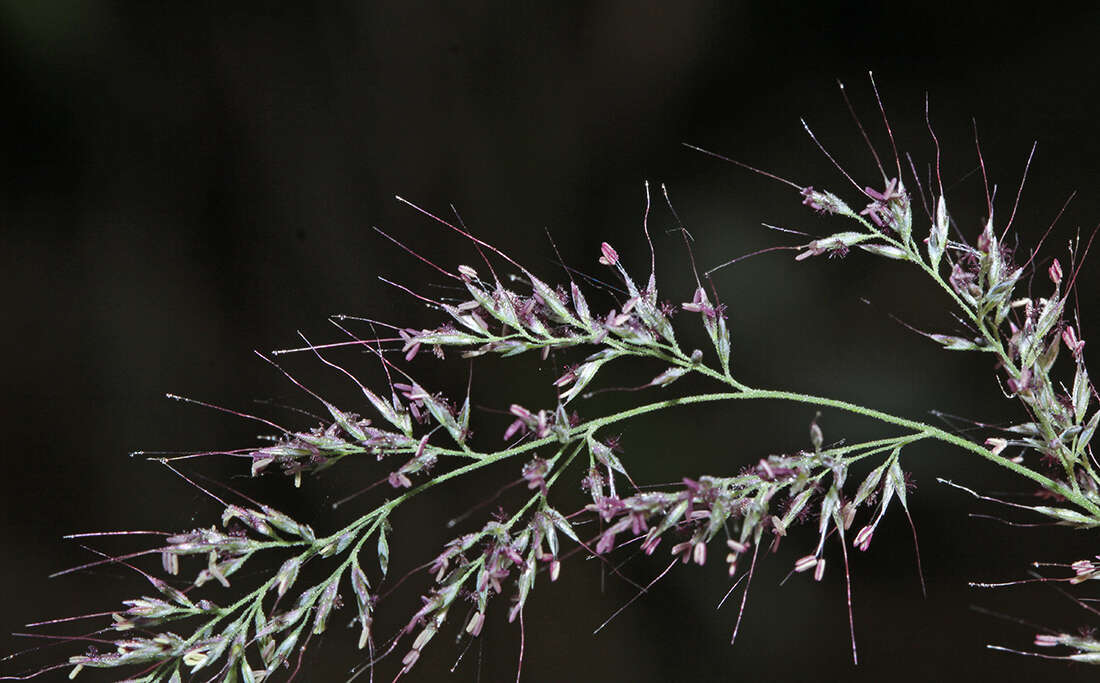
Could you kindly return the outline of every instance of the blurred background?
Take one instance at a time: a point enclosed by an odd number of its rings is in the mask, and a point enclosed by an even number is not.
[[[255,444],[258,424],[164,398],[168,391],[308,428],[320,406],[251,352],[340,339],[330,314],[362,315],[406,326],[437,320],[414,299],[376,279],[385,276],[434,296],[446,296],[443,278],[378,235],[378,226],[448,268],[481,260],[470,245],[393,198],[398,194],[441,216],[458,212],[467,225],[551,282],[564,279],[546,232],[568,266],[599,276],[599,242],[611,241],[635,273],[649,267],[641,226],[646,179],[656,193],[652,216],[662,297],[689,301],[694,284],[674,220],[655,190],[664,183],[704,267],[800,238],[761,227],[763,222],[824,236],[840,226],[805,209],[793,189],[681,146],[696,144],[791,179],[859,198],[804,134],[801,116],[860,184],[882,185],[835,82],[841,78],[879,153],[894,163],[866,72],[873,69],[898,144],[924,176],[936,155],[924,123],[925,95],[942,148],[949,205],[966,235],[976,235],[986,212],[973,138],[976,120],[1000,226],[1010,213],[1032,143],[1040,143],[1014,221],[1025,256],[1074,190],[1077,194],[1037,258],[1066,257],[1066,241],[1100,221],[1097,61],[1093,42],[1100,15],[1091,3],[1039,3],[1010,11],[998,4],[726,2],[462,3],[157,3],[3,0],[0,4],[3,176],[0,192],[5,460],[0,647],[5,653],[43,642],[7,636],[32,621],[111,609],[149,589],[133,571],[107,567],[50,580],[48,574],[97,557],[61,534],[116,529],[185,529],[214,523],[219,505],[159,465],[128,456],[133,450],[222,450]],[[814,547],[811,529],[795,533],[757,568],[738,642],[729,646],[738,601],[714,609],[729,587],[722,563],[677,569],[594,637],[591,632],[633,595],[631,587],[577,556],[557,584],[538,584],[527,610],[523,681],[918,680],[1083,680],[1096,671],[990,651],[987,642],[1029,648],[1035,629],[974,611],[975,606],[1061,629],[1096,620],[1047,585],[977,592],[967,582],[1023,578],[1033,560],[1074,561],[1097,550],[1084,535],[1007,527],[968,514],[1003,512],[934,482],[938,474],[991,492],[1028,493],[1022,481],[949,449],[923,444],[902,458],[919,486],[911,498],[929,593],[922,599],[910,534],[900,508],[891,509],[869,552],[853,557],[854,609],[861,664],[851,667],[840,555],[820,586],[801,575],[778,587],[793,561]],[[796,263],[782,250],[741,262],[714,275],[729,311],[735,373],[749,383],[822,393],[930,421],[933,408],[990,424],[1022,417],[1001,395],[987,360],[942,352],[891,318],[934,331],[956,331],[944,297],[910,271],[862,254]],[[624,458],[640,483],[733,472],[767,455],[807,447],[812,408],[788,405],[737,405],[671,413],[623,429]],[[245,462],[210,458],[187,465],[329,531],[378,500],[380,488],[334,511],[330,504],[386,474],[383,464],[347,462],[295,490],[280,476],[249,480]],[[442,527],[518,474],[518,464],[464,485],[445,486],[397,515],[392,543],[396,576],[431,558],[446,539],[482,524],[493,506],[478,509],[451,531]],[[479,362],[473,371],[474,425],[485,448],[497,442],[508,403],[549,406],[560,361]],[[498,604],[482,638],[448,674],[462,650],[449,632],[432,644],[409,680],[514,680],[520,639]],[[306,655],[301,681],[341,681],[359,661],[347,607]],[[354,386],[310,356],[282,357],[297,379],[347,409],[368,412]],[[420,572],[380,604],[379,631],[384,638],[416,609],[428,576]],[[465,361],[440,363],[428,355],[411,366],[424,385],[461,393],[470,373]],[[883,435],[878,426],[829,411],[820,420],[828,441]],[[64,658],[84,647],[63,645],[1,663],[5,675]],[[1100,274],[1095,253],[1078,279],[1082,309],[1095,312]],[[349,351],[330,355],[372,382],[385,381],[369,356]],[[645,584],[665,566],[661,557],[628,562],[623,571]],[[607,394],[577,407],[593,416],[638,397]],[[639,365],[607,378],[609,384],[646,381],[655,371]],[[95,547],[118,554],[142,547],[124,539]],[[582,504],[576,485],[563,484],[563,508]],[[102,618],[50,631],[81,634],[102,624]],[[1087,340],[1100,335],[1095,315],[1082,325]],[[89,670],[80,680],[112,680]]]

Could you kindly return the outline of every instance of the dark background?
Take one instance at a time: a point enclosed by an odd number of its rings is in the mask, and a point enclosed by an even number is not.
[[[319,409],[251,351],[295,346],[299,329],[316,342],[341,339],[326,316],[346,312],[409,325],[433,321],[415,300],[377,281],[381,274],[432,294],[442,279],[372,231],[378,225],[445,266],[480,262],[471,246],[393,199],[396,193],[443,215],[454,205],[471,228],[551,280],[561,280],[544,227],[569,265],[598,274],[599,242],[609,240],[639,274],[648,258],[641,231],[644,180],[666,184],[704,266],[796,238],[759,227],[763,221],[824,235],[837,225],[803,208],[792,189],[684,148],[683,141],[714,149],[807,184],[853,193],[801,131],[801,116],[862,183],[881,185],[833,80],[843,79],[880,152],[890,156],[866,73],[873,69],[901,148],[924,170],[935,155],[922,119],[926,91],[944,150],[949,203],[964,233],[976,235],[985,210],[970,121],[976,119],[1003,226],[1033,139],[1040,144],[1015,222],[1026,252],[1073,189],[1079,193],[1039,256],[1065,256],[1066,240],[1100,220],[1095,32],[1100,13],[1049,2],[1027,10],[967,3],[676,3],[494,4],[318,3],[253,11],[240,4],[2,1],[2,230],[5,487],[0,631],[20,631],[30,621],[109,609],[148,589],[136,575],[112,568],[49,580],[47,574],[95,558],[60,535],[108,529],[180,529],[213,523],[220,508],[162,467],[126,456],[135,449],[227,449],[255,443],[256,424],[163,398],[170,391],[309,427],[311,420],[258,400]],[[539,584],[527,611],[524,681],[885,680],[1083,680],[1095,671],[987,651],[987,642],[1028,647],[1035,630],[971,611],[971,604],[1066,629],[1096,620],[1047,586],[979,593],[965,584],[1023,577],[1031,560],[1072,561],[1095,552],[1082,535],[1002,526],[967,514],[997,511],[934,482],[939,474],[991,491],[1027,492],[1020,481],[956,451],[929,445],[911,448],[903,462],[919,483],[912,500],[930,593],[921,599],[909,532],[899,508],[891,509],[869,552],[853,558],[854,597],[861,666],[850,666],[843,582],[835,546],[823,586],[799,576],[777,587],[793,560],[813,548],[812,532],[798,532],[760,566],[738,643],[728,645],[737,604],[713,609],[728,587],[721,560],[676,571],[595,637],[590,632],[633,593],[577,557],[556,585]],[[890,319],[892,314],[925,329],[955,330],[943,297],[909,270],[863,256],[796,263],[782,251],[744,262],[715,276],[729,309],[735,369],[747,382],[834,395],[919,419],[934,408],[990,422],[1020,417],[999,392],[986,359],[943,353]],[[804,448],[812,408],[786,405],[736,405],[670,414],[628,426],[623,441],[635,477],[650,483],[735,470],[768,454]],[[293,492],[282,478],[248,481],[241,461],[207,460],[192,465],[330,530],[370,500],[331,512],[329,503],[385,473],[369,463],[347,463]],[[394,573],[425,561],[454,533],[439,527],[516,474],[515,469],[470,484],[445,486],[394,520]],[[409,680],[512,680],[519,640],[498,604],[484,635],[453,674],[445,673],[461,650],[445,631]],[[474,402],[490,408],[548,404],[556,365],[524,357],[474,370]],[[652,218],[663,295],[676,302],[691,298],[690,272],[668,211],[657,201]],[[338,681],[358,662],[344,611],[306,657],[304,680]],[[349,409],[366,411],[353,387],[309,357],[287,357],[295,376]],[[468,368],[425,358],[412,365],[425,385],[462,391]],[[390,630],[419,605],[423,573],[380,605]],[[821,418],[827,440],[881,435],[878,427],[830,411]],[[64,658],[75,650],[65,646],[2,663],[4,674]],[[1098,268],[1086,264],[1079,283],[1085,315],[1096,302]],[[335,357],[377,383],[377,364],[348,351]],[[482,445],[491,445],[507,421],[479,411]],[[664,565],[659,558],[629,563],[625,571],[644,583]],[[633,398],[610,395],[582,409],[593,415]],[[4,652],[37,643],[4,637]],[[1094,317],[1083,324],[1086,339],[1100,332]],[[103,543],[106,551],[124,552],[140,545]],[[482,508],[466,524],[477,527],[492,508]]]

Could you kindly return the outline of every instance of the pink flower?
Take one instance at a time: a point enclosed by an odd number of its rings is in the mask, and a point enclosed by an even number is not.
[[[619,261],[619,257],[615,249],[608,242],[603,242],[601,245],[601,256],[598,262],[602,265],[609,266],[617,265]]]

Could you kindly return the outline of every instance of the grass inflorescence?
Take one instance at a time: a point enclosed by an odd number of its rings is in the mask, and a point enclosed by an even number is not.
[[[323,424],[297,432],[256,417],[273,431],[271,443],[233,453],[250,459],[252,477],[281,472],[298,483],[353,458],[377,461],[387,472],[364,496],[375,496],[373,507],[340,529],[323,532],[256,500],[218,501],[223,513],[207,527],[163,533],[159,543],[127,556],[103,556],[88,565],[122,564],[142,575],[153,590],[110,612],[88,616],[111,649],[85,652],[41,671],[116,668],[132,681],[257,681],[298,674],[303,649],[349,612],[366,657],[358,673],[392,665],[396,679],[410,673],[433,638],[448,627],[467,639],[479,638],[494,603],[503,603],[507,621],[522,621],[532,589],[556,581],[575,553],[606,560],[625,547],[671,555],[669,564],[723,562],[733,591],[741,590],[735,639],[758,562],[802,523],[813,528],[813,538],[791,569],[822,581],[827,571],[826,546],[839,545],[846,580],[850,549],[868,550],[886,512],[900,508],[909,519],[910,482],[903,465],[908,446],[935,440],[1009,470],[1046,497],[1041,504],[1009,504],[1040,519],[1086,531],[1100,525],[1100,471],[1091,446],[1100,418],[1073,294],[1087,246],[1074,245],[1066,268],[1057,258],[1038,265],[1035,251],[1022,264],[1008,244],[1015,208],[1004,226],[994,222],[992,197],[986,193],[986,220],[972,241],[953,220],[936,159],[935,182],[925,189],[912,165],[909,190],[898,154],[889,173],[870,147],[882,177],[872,187],[858,183],[838,166],[859,199],[852,205],[839,194],[765,174],[795,188],[802,203],[816,212],[845,220],[846,229],[791,246],[799,262],[861,250],[918,271],[949,299],[963,332],[920,332],[941,348],[992,358],[1003,396],[1019,405],[1025,418],[977,437],[835,398],[748,384],[739,377],[733,330],[709,273],[698,274],[686,230],[680,226],[695,287],[662,298],[649,226],[649,186],[642,228],[652,258],[640,274],[607,241],[593,257],[622,292],[612,308],[598,308],[576,277],[550,284],[497,247],[478,238],[463,226],[401,200],[478,248],[484,264],[429,265],[462,294],[438,300],[400,284],[440,317],[434,326],[417,329],[388,324],[388,336],[359,335],[346,315],[333,320],[347,339],[337,344],[311,344],[263,357],[277,367],[280,353],[307,352],[350,378],[363,393],[363,405],[342,409],[301,385],[328,413]],[[663,410],[754,400],[793,402],[876,420],[895,432],[876,441],[827,443],[815,417],[804,449],[780,455],[760,455],[726,473],[673,472],[674,486],[638,486],[616,435],[632,421]],[[526,493],[522,504],[483,515],[474,529],[424,553],[421,605],[395,633],[377,633],[375,618],[388,576],[394,510],[433,489],[485,468],[505,468]],[[429,352],[444,362],[485,356],[571,358],[543,388],[554,399],[532,406],[504,398],[509,424],[500,436],[474,438],[474,397],[441,393],[411,375],[410,360]],[[584,399],[598,391],[607,368],[627,363],[646,368],[648,382],[632,388],[636,402],[616,412],[586,414]],[[1097,664],[1100,640],[1051,630],[1038,633],[1034,646],[1060,650],[1025,653]],[[389,381],[370,388],[330,357],[339,345],[373,354]],[[1100,562],[1085,558],[1033,578],[1073,585],[1100,577]],[[262,581],[217,604],[204,594],[207,583],[235,590],[243,568],[264,570]],[[564,510],[555,493],[563,483],[586,496],[583,506]],[[858,661],[851,581],[847,580],[852,659]],[[159,576],[133,565],[144,555],[160,556]],[[702,330],[703,349],[684,344],[690,325]],[[1020,291],[1039,270],[1042,294]],[[913,215],[916,201],[927,207],[927,221]],[[875,91],[892,147],[895,140]]]

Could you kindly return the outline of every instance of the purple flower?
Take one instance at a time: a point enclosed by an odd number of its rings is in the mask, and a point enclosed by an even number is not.
[[[601,245],[601,256],[599,260],[600,265],[611,266],[619,264],[619,257],[615,249],[608,242],[603,242]]]

